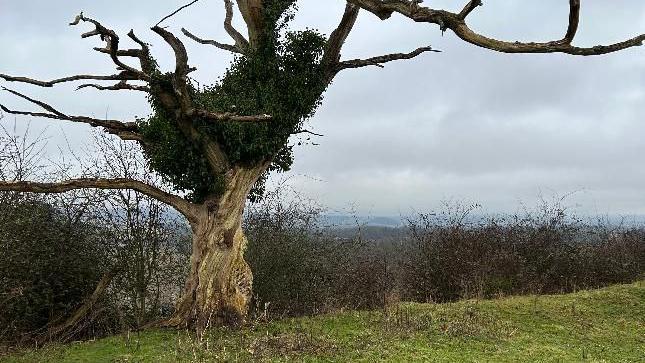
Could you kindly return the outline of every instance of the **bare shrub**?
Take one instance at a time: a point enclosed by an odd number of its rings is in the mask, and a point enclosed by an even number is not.
[[[421,214],[409,220],[410,239],[401,252],[401,282],[406,299],[418,301],[451,301],[462,298],[489,297],[510,294],[541,293],[560,293],[621,283],[630,282],[642,276],[645,247],[644,228],[616,226],[610,228],[608,224],[585,222],[568,211],[562,204],[562,198],[548,203],[543,200],[535,210],[509,216],[484,217],[472,215],[476,206],[459,206],[446,208],[438,213]]]
[[[249,240],[246,256],[254,272],[255,314],[266,317],[268,313],[276,316],[310,314],[350,308],[372,308],[383,304],[383,259],[379,250],[370,248],[358,235],[352,238],[341,238],[329,233],[330,229],[322,223],[324,209],[314,203],[282,189],[278,189],[267,194],[261,203],[249,206],[245,220],[245,226]]]

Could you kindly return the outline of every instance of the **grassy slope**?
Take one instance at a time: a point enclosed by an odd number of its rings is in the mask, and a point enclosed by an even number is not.
[[[645,362],[645,281],[633,284],[616,286],[600,290],[558,296],[516,297],[483,301],[466,301],[450,304],[406,304],[386,314],[379,312],[351,312],[308,318],[291,319],[262,324],[238,331],[212,331],[199,343],[184,332],[152,331],[63,346],[54,346],[20,355],[0,358],[4,362],[169,362],[269,360],[274,361],[398,361],[402,362],[425,361],[451,362],[474,361],[514,362],[531,361]]]

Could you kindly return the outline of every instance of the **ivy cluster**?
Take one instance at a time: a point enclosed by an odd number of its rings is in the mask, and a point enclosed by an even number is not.
[[[213,85],[191,89],[191,96],[196,107],[215,112],[229,112],[241,115],[253,115],[268,114],[273,118],[267,122],[245,123],[228,121],[222,122],[199,118],[192,120],[194,126],[202,135],[218,142],[232,166],[249,166],[267,160],[273,161],[268,171],[287,171],[293,163],[292,146],[288,144],[289,136],[301,129],[303,121],[313,115],[327,86],[321,64],[326,38],[315,30],[285,31],[286,27],[295,13],[295,0],[265,0],[265,31],[255,50],[236,58],[220,80]],[[154,113],[141,124],[143,135],[149,145],[144,150],[153,170],[161,174],[179,190],[190,191],[193,200],[199,201],[223,191],[223,176],[212,170],[205,158],[202,145],[187,138],[180,130],[170,110],[165,110],[153,95],[150,99]],[[172,73],[162,74],[157,71],[153,87],[172,87]],[[257,199],[262,191],[264,176],[251,194],[252,199]]]

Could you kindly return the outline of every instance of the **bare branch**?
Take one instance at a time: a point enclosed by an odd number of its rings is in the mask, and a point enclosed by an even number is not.
[[[158,26],[164,21],[175,15],[184,9],[198,2],[200,0],[195,0],[191,2],[183,6],[182,6],[170,14],[161,19],[155,26]]]
[[[173,50],[175,54],[176,65],[175,68],[175,76],[185,78],[188,73],[190,73],[191,69],[188,65],[188,55],[185,47],[181,41],[170,32],[160,27],[156,26],[151,28],[154,32],[158,34],[170,45]]]
[[[181,103],[181,109],[185,111],[190,109],[192,106],[192,100],[188,91],[188,74],[196,69],[188,66],[188,55],[184,44],[172,33],[160,27],[156,26],[150,29],[162,37],[171,47],[175,55],[176,65],[175,63],[174,82],[173,86],[176,94],[179,98]]]
[[[149,45],[141,40],[137,37],[132,29],[127,34],[130,39],[131,39],[141,47],[138,57],[139,58],[142,71],[146,74],[152,74],[156,69],[156,64],[153,60],[150,54],[150,50]]]
[[[224,23],[224,27],[227,32],[235,42],[235,46],[242,51],[242,53],[246,51],[249,47],[249,41],[240,33],[233,27],[232,22],[233,16],[234,14],[233,9],[233,5],[231,0],[224,0],[226,14]]]
[[[126,72],[122,72],[118,74],[102,76],[103,75],[77,75],[56,79],[49,81],[44,81],[23,77],[18,77],[2,74],[0,74],[0,77],[6,81],[11,82],[17,82],[30,84],[42,87],[52,87],[57,84],[77,81],[82,80],[116,80],[120,81],[125,80],[138,80],[139,78]]]
[[[632,47],[641,46],[645,40],[645,34],[614,44],[591,47],[575,47],[570,44],[578,28],[580,0],[570,0],[570,14],[569,27],[564,39],[560,40],[539,43],[531,42],[513,42],[503,41],[487,37],[475,32],[468,27],[462,15],[467,15],[472,9],[470,3],[460,14],[418,6],[418,1],[400,0],[346,0],[374,14],[383,20],[388,19],[395,12],[418,22],[424,22],[439,25],[442,30],[450,29],[461,39],[474,45],[499,52],[510,53],[561,53],[586,56],[601,55],[619,51]]]
[[[58,111],[51,106],[41,101],[36,100],[18,92],[4,87],[2,87],[2,89],[28,101],[39,106],[49,112],[50,112],[55,115],[63,117],[65,116],[64,114]]]
[[[331,33],[324,53],[322,62],[326,69],[326,72],[330,81],[337,72],[336,70],[341,57],[341,50],[346,40],[354,26],[360,10],[361,9],[357,6],[348,2],[340,22],[336,29]]]
[[[188,117],[199,117],[211,120],[218,121],[248,122],[266,122],[271,120],[273,118],[269,115],[259,115],[243,116],[237,115],[233,113],[224,112],[224,113],[208,111],[206,110],[196,109],[188,112]]]
[[[190,220],[196,217],[195,206],[188,201],[180,197],[166,192],[156,187],[137,180],[122,178],[109,179],[93,178],[78,178],[55,183],[16,181],[12,182],[0,181],[0,191],[9,191],[35,193],[63,193],[80,189],[105,189],[110,190],[127,189],[136,191],[167,204],[175,208]]]
[[[305,133],[308,134],[315,136],[321,137],[325,137],[324,136],[323,134],[316,133],[306,129],[305,129],[298,131],[290,134],[292,135],[296,135]]]
[[[124,50],[118,50],[117,52],[117,56],[122,57],[134,57],[139,58],[141,53],[141,49],[126,49]],[[111,53],[110,49],[106,48],[95,47],[94,50],[101,53],[107,54],[111,54]]]
[[[123,81],[116,84],[110,86],[106,86],[95,84],[83,84],[77,87],[77,91],[84,88],[94,88],[98,90],[111,90],[115,91],[120,90],[131,90],[144,92],[148,93],[150,92],[150,88],[146,86],[134,85],[129,84]]]
[[[568,44],[571,44],[574,39],[578,29],[580,17],[580,0],[570,0],[570,8],[569,25],[565,36],[562,41]]]
[[[218,42],[214,40],[210,40],[202,39],[193,34],[184,28],[180,30],[189,38],[201,44],[214,46],[220,49],[226,50],[235,53],[244,54],[243,50],[242,50],[235,45],[226,44]]]
[[[73,116],[67,115],[57,110],[50,105],[41,101],[29,97],[16,91],[8,89],[3,87],[2,89],[30,102],[37,105],[49,113],[38,112],[20,111],[11,110],[0,103],[0,109],[9,114],[32,116],[87,124],[93,127],[103,127],[108,133],[116,135],[125,140],[130,140],[143,141],[142,137],[138,132],[138,125],[134,122],[123,122],[115,120],[103,120],[82,116]]]
[[[430,46],[419,48],[409,53],[397,53],[374,57],[366,59],[357,59],[339,62],[337,67],[337,71],[340,71],[346,69],[358,68],[362,67],[371,66],[383,67],[383,64],[386,63],[398,60],[406,60],[411,59],[417,56],[426,52],[441,52],[438,50],[434,50]]]
[[[114,31],[105,27],[99,22],[93,19],[84,16],[82,12],[68,25],[73,26],[77,25],[82,21],[91,23],[95,26],[95,30],[81,34],[81,38],[86,38],[94,36],[100,36],[101,40],[106,41],[106,48],[109,53],[112,60],[119,69],[126,71],[134,75],[137,75],[138,79],[149,81],[149,76],[142,71],[134,68],[122,62],[119,58],[119,37]]]
[[[24,77],[11,76],[4,74],[0,74],[0,78],[9,82],[17,82],[30,84],[42,87],[52,87],[58,84],[86,80],[98,80],[103,81],[107,80],[120,81],[119,84],[124,84],[125,81],[134,80],[142,80],[140,70],[136,74],[128,70],[124,70],[117,74],[109,75],[75,75],[52,80],[50,81],[45,81]],[[94,50],[111,55],[115,53],[117,57],[121,57],[126,56],[139,58],[143,69],[150,71],[153,66],[149,57],[149,46],[137,38],[131,30],[127,35],[141,45],[141,49],[116,50],[115,52],[110,48],[94,48]],[[93,87],[100,89],[116,89],[115,85],[107,87],[98,85],[83,85],[77,88]],[[148,92],[146,88],[138,86],[132,86],[132,88],[125,88],[121,87],[117,89],[130,89],[144,91]]]
[[[482,0],[471,0],[463,9],[459,14],[459,16],[462,20],[464,19],[473,11],[479,6],[483,6],[483,4]]]
[[[97,302],[105,293],[114,278],[121,271],[121,267],[112,267],[111,269],[104,273],[95,288],[93,292],[83,303],[79,308],[75,310],[73,314],[62,323],[55,325],[48,324],[46,331],[38,336],[37,341],[42,344],[55,338],[56,340],[67,342],[70,337],[74,334],[73,330],[81,320],[87,316],[94,307]]]
[[[141,40],[137,37],[132,29],[128,32],[128,37],[129,37],[140,46],[142,51],[147,53],[148,51],[149,53],[149,45]]]

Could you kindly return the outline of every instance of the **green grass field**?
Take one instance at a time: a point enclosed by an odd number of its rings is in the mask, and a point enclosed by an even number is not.
[[[351,361],[424,362],[645,362],[645,281],[567,295],[513,297],[494,300],[471,300],[448,304],[404,304],[387,312],[346,312],[309,318],[301,318],[262,323],[238,331],[212,330],[199,341],[186,332],[156,330],[111,337],[95,341],[52,346],[0,358],[0,362],[175,362],[264,361],[347,362]]]

